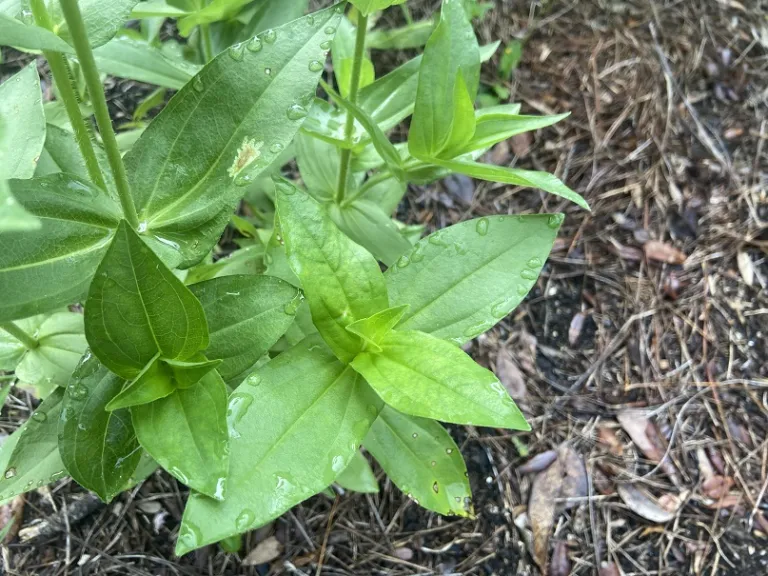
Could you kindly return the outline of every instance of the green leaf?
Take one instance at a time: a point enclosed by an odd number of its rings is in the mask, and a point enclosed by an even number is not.
[[[405,415],[386,405],[364,440],[364,446],[377,461],[395,485],[422,507],[444,515],[455,515],[472,517],[471,493],[466,466],[458,448],[450,436],[440,424],[432,420]]]
[[[0,13],[0,45],[29,50],[49,50],[71,54],[75,51],[63,40],[47,29],[33,25],[27,25],[20,21],[5,14]]]
[[[360,124],[355,121],[352,134],[348,141],[345,137],[345,127],[346,115],[340,110],[322,99],[314,98],[309,113],[301,128],[302,132],[329,143],[338,148],[351,149],[355,151],[362,150],[369,140],[367,134]]]
[[[354,58],[343,58],[337,60],[339,64],[334,64],[334,71],[341,94],[345,98],[349,97],[351,86],[352,72],[354,65]],[[364,56],[362,60],[359,81],[359,85],[361,88],[371,84],[375,79],[375,71],[373,63],[369,58]]]
[[[336,479],[336,483],[343,488],[356,492],[365,493],[379,493],[379,488],[378,483],[369,463],[363,454],[358,450],[347,466]]]
[[[450,160],[431,158],[425,160],[455,172],[461,173],[478,179],[540,189],[549,193],[566,199],[589,211],[589,204],[578,194],[570,189],[559,179],[555,176],[546,172],[518,169],[479,163],[469,159],[457,158]]]
[[[407,0],[350,0],[351,4],[355,6],[363,15],[368,15],[375,11],[382,10],[390,6],[402,4]]]
[[[230,385],[238,385],[252,369],[260,357],[264,355],[287,330],[293,321],[300,298],[299,291],[288,283],[270,276],[225,276],[190,286],[192,292],[202,304],[209,326],[210,340],[205,355],[212,360],[220,359],[224,362],[218,367],[219,374]]]
[[[243,29],[242,38],[249,38],[268,29],[277,27],[301,17],[307,9],[308,5],[308,0],[282,0],[280,1],[262,2],[256,6],[250,19]]]
[[[173,18],[183,17],[191,12],[170,2],[163,0],[149,0],[147,1],[141,1],[136,4],[132,10],[131,17],[135,19],[152,18],[166,17]]]
[[[387,404],[404,413],[453,423],[530,430],[522,414],[495,375],[477,364],[454,344],[419,331],[395,330],[386,334],[379,342],[381,353],[363,352],[357,355],[351,364],[366,380]]]
[[[135,122],[139,122],[145,118],[151,110],[163,104],[166,96],[166,89],[161,87],[156,89],[144,98],[140,102],[133,112],[132,119]]]
[[[116,38],[94,50],[94,56],[101,72],[120,77],[127,78],[176,90],[180,89],[199,71],[199,67],[185,61],[172,59],[157,48],[144,41],[125,36]]]
[[[386,178],[371,185],[367,182],[361,189],[360,195],[357,201],[370,201],[377,205],[386,215],[390,215],[396,210],[406,191],[407,187],[405,182],[401,182],[394,178]]]
[[[226,413],[227,408],[227,388],[217,372],[211,371],[192,387],[176,390],[170,395],[150,403],[132,407],[131,414],[137,437],[142,447],[167,471],[182,482],[197,491],[217,499],[223,499],[227,493],[226,485],[229,466],[228,437]]]
[[[37,409],[23,425],[7,438],[0,449],[0,461],[3,465],[3,474],[0,478],[0,502],[12,497],[35,489],[64,477],[65,471],[57,446],[57,427],[61,412],[64,390],[60,388],[54,391]]]
[[[154,120],[124,158],[141,223],[145,223],[148,233],[177,244],[184,258],[182,266],[187,267],[201,260],[217,241],[243,191],[242,186],[253,180],[290,143],[306,114],[320,74],[311,63],[324,60],[321,45],[330,35],[324,30],[333,28],[340,17],[335,7],[331,7],[264,33],[248,43],[234,46],[214,59],[189,83],[182,88]]]
[[[381,208],[372,202],[361,198],[343,206],[329,205],[329,214],[335,224],[350,238],[365,248],[378,259],[390,266],[404,253],[410,249],[411,245],[400,233],[399,229]]]
[[[250,0],[212,0],[211,2],[195,12],[178,20],[178,26],[180,34],[185,37],[189,36],[194,27],[201,25],[228,19],[234,16],[243,6],[247,4]]]
[[[222,359],[210,360],[206,360],[202,354],[198,354],[193,361],[163,360],[163,363],[170,367],[173,378],[177,387],[184,389],[191,387],[202,379],[207,374],[218,367],[222,363]]]
[[[112,411],[148,404],[154,401],[168,396],[174,392],[176,388],[173,384],[173,377],[170,369],[157,355],[140,373],[106,404],[105,410]]]
[[[288,182],[282,181],[277,183],[276,205],[290,264],[303,286],[310,308],[315,326],[339,359],[347,363],[361,349],[361,342],[358,337],[346,331],[345,327],[356,320],[367,317],[387,307],[387,295],[383,277],[377,262],[366,250],[350,240],[336,227],[320,204]]]
[[[67,121],[67,129],[61,127],[49,122],[46,126],[45,144],[35,171],[35,176],[41,177],[62,172],[70,174],[77,177],[81,180],[88,180],[88,173],[83,159]],[[96,147],[97,156],[103,156],[103,149]],[[104,156],[106,172],[109,177],[108,165]],[[108,187],[112,182],[108,177]]]
[[[134,378],[160,352],[164,358],[186,360],[208,345],[208,328],[201,304],[125,222],[121,220],[108,251],[99,267],[90,289],[85,312],[86,337],[93,353],[115,373],[127,379]]]
[[[378,28],[369,33],[366,40],[366,44],[370,49],[389,50],[403,50],[407,49],[418,48],[425,45],[429,38],[434,28],[434,23],[430,20],[425,20],[411,23],[405,26],[396,28],[384,29]]]
[[[409,306],[403,305],[397,307],[391,308],[378,312],[370,317],[355,322],[346,327],[347,330],[361,337],[370,347],[374,352],[380,352],[381,348],[379,345],[384,337],[399,323]]]
[[[62,460],[69,474],[82,486],[97,493],[102,500],[109,502],[117,494],[122,491],[137,467],[141,454],[128,410],[105,411],[105,407],[112,398],[119,393],[124,383],[120,377],[112,373],[91,354],[86,354],[74,374],[63,401],[63,413],[58,425],[58,445]]]
[[[467,138],[468,124],[474,121],[474,114],[469,112],[478,90],[480,62],[479,47],[470,23],[467,18],[460,0],[443,0],[439,23],[426,45],[421,64],[414,114],[411,124],[408,141],[411,154],[418,158],[434,158],[464,142]]]
[[[350,462],[381,407],[381,402],[360,377],[339,362],[318,336],[311,336],[290,350],[279,355],[252,374],[230,397],[228,413],[231,433],[231,466],[226,500],[220,502],[192,494],[185,510],[176,549],[178,555],[212,542],[261,526],[329,485]]]
[[[512,40],[505,48],[501,56],[498,71],[499,77],[507,81],[511,79],[513,71],[517,69],[519,63],[522,57],[522,51],[523,45],[521,41],[517,40]]]
[[[39,78],[35,62],[33,62],[0,84],[0,180],[15,178],[31,178],[34,173],[37,161],[42,151],[45,140],[46,125]]]
[[[0,214],[0,233],[5,232],[16,232],[40,229],[42,225],[40,220],[26,211],[16,200],[10,192],[6,180],[0,180],[0,203],[3,207],[3,211]]]
[[[315,137],[301,131],[297,136],[295,141],[296,147],[296,159],[302,180],[307,189],[314,198],[321,202],[331,202],[335,197],[340,166],[340,156],[338,148],[324,140]],[[352,174],[350,170],[347,181],[347,190],[356,190],[361,180],[361,175]]]
[[[520,303],[533,285],[551,249],[563,218],[560,214],[543,215],[501,216],[466,221],[436,232],[418,242],[411,253],[395,267],[389,269],[385,275],[391,306],[410,304],[400,326],[404,330],[417,330],[462,344],[488,330]]]

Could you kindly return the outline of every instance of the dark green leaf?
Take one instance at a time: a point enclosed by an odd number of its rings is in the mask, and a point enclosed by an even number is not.
[[[116,395],[106,405],[105,409],[110,411],[148,404],[154,401],[168,396],[174,392],[173,377],[170,369],[165,363],[161,361],[158,355],[146,365],[144,369]]]
[[[101,499],[107,502],[120,492],[133,474],[141,458],[141,454],[128,410],[106,411],[105,406],[122,388],[124,381],[101,364],[95,357],[88,353],[76,369],[63,401],[63,411],[58,426],[58,445],[62,460],[69,474],[82,486],[97,493]]]
[[[228,412],[231,432],[231,466],[226,500],[219,502],[197,495],[191,497],[185,510],[176,551],[180,555],[211,542],[261,526],[300,502],[325,489],[350,462],[381,407],[381,402],[360,377],[339,362],[317,336],[311,336],[290,350],[278,356],[252,374],[230,397]]]
[[[58,52],[71,53],[75,51],[63,40],[47,29],[32,25],[27,25],[16,19],[0,13],[0,45],[29,50],[50,50]]]
[[[204,312],[199,302],[126,223],[121,221],[108,251],[99,267],[90,289],[85,312],[86,336],[92,351],[112,371],[127,379],[134,378],[160,352],[164,358],[186,360],[208,345],[208,331]]]
[[[307,113],[320,73],[315,64],[324,58],[320,44],[331,37],[325,29],[333,29],[339,18],[336,8],[329,8],[261,34],[254,40],[233,47],[210,62],[191,82],[184,86],[150,125],[126,156],[125,160],[141,221],[150,233],[177,244],[184,258],[182,265],[187,267],[201,260],[217,241],[243,191],[241,187],[254,179],[289,144]]]
[[[457,446],[441,425],[433,420],[408,416],[386,405],[364,440],[364,445],[397,487],[424,508],[446,515],[472,516],[471,491],[467,477],[466,466]]]
[[[33,62],[0,84],[0,180],[15,178],[31,178],[34,174],[37,161],[41,153],[45,141],[46,125],[39,78],[35,62]]]
[[[391,306],[410,304],[400,326],[404,330],[417,330],[462,344],[488,330],[520,303],[533,285],[550,251],[563,218],[560,214],[544,215],[501,216],[471,220],[434,233],[418,242],[411,253],[396,266],[387,270],[386,277]]]
[[[207,374],[218,367],[223,361],[219,359],[207,361],[202,354],[198,354],[193,361],[163,360],[164,364],[170,367],[172,375],[176,385],[180,388],[189,388],[198,382]]]
[[[217,370],[229,385],[238,385],[251,370],[256,363],[287,330],[293,321],[299,299],[299,291],[287,282],[268,276],[225,276],[190,286],[190,290],[201,302],[207,319],[210,333],[210,341],[205,353],[208,358],[224,360]]]
[[[361,352],[351,363],[352,367],[361,374],[387,404],[404,413],[453,423],[530,430],[522,414],[494,374],[476,363],[454,344],[422,332],[394,330],[386,334],[379,343],[382,352]]]
[[[197,491],[217,499],[223,499],[227,493],[227,478],[229,467],[228,435],[226,414],[227,398],[226,386],[217,372],[211,371],[193,386],[185,389],[178,389],[168,396],[147,404],[131,407],[131,414],[137,437],[143,448],[166,470],[182,482]]]
[[[321,205],[286,181],[282,181],[277,184],[276,204],[290,265],[301,281],[317,329],[337,356],[344,362],[351,360],[361,347],[361,339],[345,330],[346,326],[359,319],[365,318],[387,307],[387,296],[385,284],[378,263],[367,251],[347,238],[334,224]]]
[[[378,483],[368,461],[362,453],[358,451],[347,466],[336,479],[336,483],[343,488],[356,492],[365,493],[375,493],[379,492],[379,488]]]

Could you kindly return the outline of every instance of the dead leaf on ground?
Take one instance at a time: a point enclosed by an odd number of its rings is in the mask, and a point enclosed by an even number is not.
[[[611,562],[602,562],[599,571],[599,576],[620,576],[620,572],[618,567],[615,563]]]
[[[26,496],[22,494],[15,497],[9,502],[0,506],[0,529],[4,529],[10,523],[11,525],[2,542],[4,544],[8,544],[15,539],[23,522],[24,507],[26,500]]]
[[[586,468],[582,457],[566,444],[561,444],[557,451],[557,458],[553,463],[534,478],[529,501],[528,512],[533,533],[533,557],[542,572],[547,574],[548,546],[549,539],[558,509],[562,509],[574,503],[563,502],[563,499],[583,497],[588,494],[588,484]]]
[[[557,458],[557,451],[553,450],[549,450],[534,456],[524,464],[518,468],[518,473],[523,474],[538,473],[544,470],[552,464]]]
[[[582,332],[586,318],[586,315],[582,312],[578,312],[572,317],[568,333],[569,343],[572,347],[576,345]]]
[[[701,486],[702,493],[708,497],[714,499],[722,499],[730,490],[734,483],[733,478],[719,475],[715,475],[703,482]]]
[[[677,485],[679,481],[679,475],[673,463],[665,457],[666,449],[666,443],[655,425],[648,417],[648,413],[643,410],[625,410],[617,415],[617,419],[622,427],[629,435],[633,442],[649,460],[657,464],[661,463],[661,467],[673,481]]]
[[[247,556],[241,563],[245,566],[254,566],[271,562],[280,556],[282,552],[282,544],[273,536],[272,536],[259,543]]]
[[[739,271],[746,284],[749,286],[753,286],[754,282],[754,269],[752,261],[746,251],[740,250],[737,255],[737,263]]]
[[[683,499],[679,496],[667,494],[658,499],[633,485],[629,484],[622,484],[617,487],[618,494],[631,511],[648,520],[657,523],[665,523],[674,519]]]
[[[500,347],[497,353],[495,362],[496,368],[495,372],[498,378],[505,388],[510,396],[515,400],[523,400],[527,395],[527,388],[525,378],[517,364],[513,358],[511,352],[505,348]]]
[[[645,255],[648,259],[675,265],[683,264],[688,257],[682,251],[667,243],[655,240],[650,240],[643,245]]]
[[[511,143],[511,149],[515,156],[522,158],[529,154],[533,142],[533,138],[531,132],[525,132],[514,136],[510,139]]]
[[[614,456],[623,457],[623,445],[613,429],[607,426],[599,426],[597,429],[597,434],[599,442],[607,447]]]
[[[553,553],[549,571],[549,576],[568,576],[571,571],[571,566],[568,554],[567,542],[561,540],[556,542]]]

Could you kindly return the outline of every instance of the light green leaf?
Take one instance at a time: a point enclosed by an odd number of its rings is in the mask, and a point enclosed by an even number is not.
[[[382,209],[371,201],[359,199],[342,206],[334,204],[329,206],[329,214],[333,221],[347,236],[366,249],[378,259],[390,266],[404,253],[410,249],[411,245],[400,233],[398,228]]]
[[[296,159],[302,180],[310,194],[317,200],[321,202],[331,202],[334,198],[336,191],[340,166],[340,157],[338,148],[324,140],[300,131],[296,138]],[[346,189],[352,191],[357,189],[363,175],[353,174],[349,171]]]
[[[226,500],[219,502],[197,495],[192,495],[185,510],[176,549],[178,555],[212,542],[261,526],[300,502],[325,489],[350,462],[381,407],[381,402],[360,377],[339,362],[318,336],[311,336],[290,350],[279,355],[252,374],[230,397],[228,413],[231,433],[231,466]]]
[[[178,26],[180,34],[185,37],[189,36],[194,27],[204,24],[225,20],[234,16],[243,6],[247,4],[250,0],[213,0],[195,12],[178,20]]]
[[[166,89],[161,87],[154,90],[151,93],[141,100],[134,110],[132,117],[132,120],[137,123],[146,118],[150,111],[164,103],[166,95]]]
[[[147,42],[125,36],[116,38],[94,50],[94,56],[101,72],[120,77],[127,78],[176,90],[181,89],[199,70],[199,66],[180,60],[173,60],[161,51]]]
[[[139,443],[163,468],[182,482],[197,491],[217,499],[223,499],[227,494],[227,478],[229,467],[228,435],[226,414],[227,398],[227,388],[217,372],[211,371],[192,387],[177,390],[168,396],[147,404],[131,407],[131,414]]]
[[[495,375],[477,364],[454,344],[419,331],[395,330],[386,334],[379,343],[381,353],[363,352],[357,355],[351,364],[366,380],[387,404],[404,413],[459,424],[499,427],[524,430],[530,429],[522,414]]]
[[[92,283],[85,309],[86,337],[93,353],[115,373],[127,379],[134,378],[160,352],[164,358],[186,360],[208,345],[208,331],[204,312],[199,302],[126,223],[122,220]]]
[[[444,515],[473,516],[471,501],[471,491],[467,476],[466,466],[458,448],[450,436],[440,424],[432,420],[405,415],[386,405],[364,440],[364,446],[377,461],[395,485],[404,493],[423,507]]]
[[[0,461],[3,465],[0,480],[0,502],[12,497],[35,489],[64,477],[66,473],[57,446],[57,427],[61,411],[64,390],[60,388],[54,391],[38,408],[23,425],[7,438],[0,449]]]
[[[0,45],[29,50],[48,50],[72,54],[74,50],[63,40],[47,29],[33,25],[28,25],[5,14],[0,13]]]
[[[369,33],[366,40],[366,44],[370,49],[389,50],[401,50],[414,48],[418,48],[425,45],[429,38],[434,28],[434,23],[430,20],[425,20],[412,23],[402,27],[385,29],[378,28]]]
[[[39,78],[35,62],[33,62],[0,84],[0,180],[15,178],[32,178],[45,140],[46,125]]]
[[[286,23],[301,17],[307,9],[308,5],[308,0],[281,0],[279,1],[268,1],[257,4],[248,22],[245,26],[241,36],[246,39],[251,37],[268,29],[278,27]]]
[[[261,245],[252,245],[238,250],[212,264],[201,263],[192,268],[188,269],[188,274],[186,282],[200,282],[214,278],[232,275],[253,275],[265,273],[265,268],[263,260],[265,248]]]
[[[386,215],[390,215],[396,210],[406,191],[407,187],[405,182],[401,182],[394,178],[387,178],[370,185],[367,184],[362,187],[360,195],[357,201],[370,201],[377,205]]]
[[[0,233],[5,232],[18,232],[38,229],[42,227],[42,222],[37,218],[26,211],[16,200],[9,191],[6,180],[0,180],[0,206],[4,207],[0,215]]]
[[[350,93],[351,87],[352,72],[354,65],[354,58],[342,58],[337,60],[338,64],[334,63],[334,73],[336,77],[340,92],[344,98],[348,98]],[[375,71],[373,63],[369,58],[364,56],[361,63],[359,82],[359,87],[362,88],[371,84],[375,79]]]
[[[252,369],[260,357],[264,355],[287,330],[293,321],[300,298],[298,289],[288,283],[270,276],[225,276],[190,286],[190,290],[201,302],[208,322],[210,337],[209,346],[204,352],[209,359],[220,359],[224,361],[218,368],[218,372],[227,383],[234,386],[238,385]]]
[[[190,14],[187,10],[164,0],[139,1],[132,9],[131,17],[135,19],[166,17],[173,18],[178,18]]]
[[[470,117],[467,105],[471,108],[477,92],[479,83],[480,56],[479,47],[470,23],[467,18],[460,0],[443,0],[439,23],[426,45],[421,64],[414,114],[409,132],[409,149],[414,158],[440,157],[444,150],[455,147],[467,137],[467,123],[474,120],[474,114]]]
[[[324,59],[320,44],[330,37],[325,30],[333,28],[340,16],[333,6],[265,33],[248,43],[234,46],[214,59],[189,83],[182,88],[154,120],[125,157],[125,161],[141,222],[145,223],[147,232],[177,244],[184,258],[182,266],[188,267],[202,259],[217,241],[243,191],[242,186],[253,180],[290,143],[306,114],[320,74],[313,63]],[[226,96],[226,114],[222,106],[222,97]]]
[[[310,109],[309,114],[301,128],[301,132],[305,133],[343,149],[351,149],[356,152],[363,149],[369,140],[366,132],[358,122],[354,122],[352,135],[348,141],[345,137],[345,126],[346,116],[342,111],[331,104],[321,99],[315,98]]]
[[[105,406],[120,391],[124,381],[105,367],[92,354],[86,354],[74,374],[63,401],[63,412],[58,424],[58,445],[62,460],[69,474],[82,486],[97,493],[107,503],[117,494],[122,491],[137,467],[141,454],[128,410],[106,411]]]
[[[362,343],[358,337],[346,331],[345,327],[356,320],[365,318],[387,307],[387,296],[385,284],[378,263],[367,251],[347,238],[334,224],[321,205],[285,180],[277,183],[276,205],[290,264],[303,286],[310,308],[315,326],[336,355],[344,362],[350,361],[360,349]]]
[[[183,389],[191,387],[202,379],[207,374],[218,367],[222,363],[222,359],[208,360],[201,354],[195,356],[193,361],[163,360],[163,363],[170,367],[173,379],[178,387]]]
[[[67,129],[61,127],[51,123],[46,124],[46,135],[44,147],[35,171],[35,176],[41,177],[63,172],[76,176],[81,180],[88,180],[87,170],[73,134],[70,130],[67,121]],[[97,148],[97,156],[103,156],[103,149]],[[104,163],[104,167],[107,176],[109,176],[108,164]],[[111,187],[111,178],[108,178],[108,187]]]
[[[391,308],[378,312],[370,317],[355,322],[346,327],[347,330],[361,337],[374,352],[379,352],[382,350],[379,345],[384,337],[399,323],[409,306],[403,305],[397,307]]]
[[[375,11],[382,10],[390,6],[402,4],[407,0],[350,0],[351,4],[355,6],[363,15],[368,15]]]
[[[345,489],[362,493],[379,493],[379,488],[378,483],[369,463],[363,454],[358,450],[347,466],[336,479],[336,483]]]
[[[520,303],[533,285],[551,249],[563,218],[560,214],[519,216],[500,216],[470,220],[436,232],[418,242],[411,253],[395,267],[390,268],[385,275],[391,306],[410,304],[400,326],[404,330],[417,330],[462,344],[488,330]]]
[[[510,80],[513,72],[517,68],[522,56],[523,43],[519,40],[512,40],[506,46],[501,56],[498,71],[498,76],[504,80]]]
[[[170,395],[176,390],[170,368],[157,355],[140,373],[106,404],[105,410],[112,411],[147,404]]]

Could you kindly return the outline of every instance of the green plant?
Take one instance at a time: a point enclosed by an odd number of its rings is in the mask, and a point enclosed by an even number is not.
[[[34,24],[0,18],[0,43],[45,52],[67,120],[47,122],[34,62],[0,86],[0,202],[6,206],[0,221],[0,329],[0,367],[37,386],[42,403],[0,449],[0,501],[68,475],[107,501],[161,467],[192,489],[176,545],[179,554],[218,540],[236,548],[236,534],[258,527],[335,482],[352,490],[376,491],[376,481],[359,448],[363,445],[401,490],[425,508],[444,514],[473,514],[465,465],[453,440],[436,421],[525,430],[528,424],[494,375],[471,360],[459,347],[492,327],[520,303],[537,279],[563,218],[560,214],[485,217],[461,223],[419,239],[420,231],[390,219],[409,182],[427,182],[453,172],[545,190],[587,207],[584,201],[551,174],[484,165],[476,159],[493,144],[520,132],[552,124],[562,117],[522,117],[514,104],[475,111],[481,59],[494,51],[479,47],[460,0],[444,0],[439,20],[422,55],[377,80],[365,50],[370,12],[392,5],[392,0],[354,0],[356,27],[337,4],[225,48],[190,78],[122,156],[109,117],[97,67],[91,27],[75,0],[61,0],[61,6],[30,0]],[[244,2],[214,2],[177,15],[181,32],[211,24],[228,9],[251,9]],[[133,2],[104,2],[102,16],[116,32]],[[315,97],[326,54],[332,47],[336,87],[322,83],[329,100]],[[238,250],[214,261],[220,236],[229,223],[237,235]],[[408,141],[394,145],[385,133],[413,113]],[[75,57],[90,104],[81,108],[72,80],[71,57]],[[306,191],[280,176],[280,168],[295,157]],[[89,113],[93,112],[101,141],[94,138]],[[85,315],[65,307],[82,302]],[[249,210],[234,214],[244,196]]]

